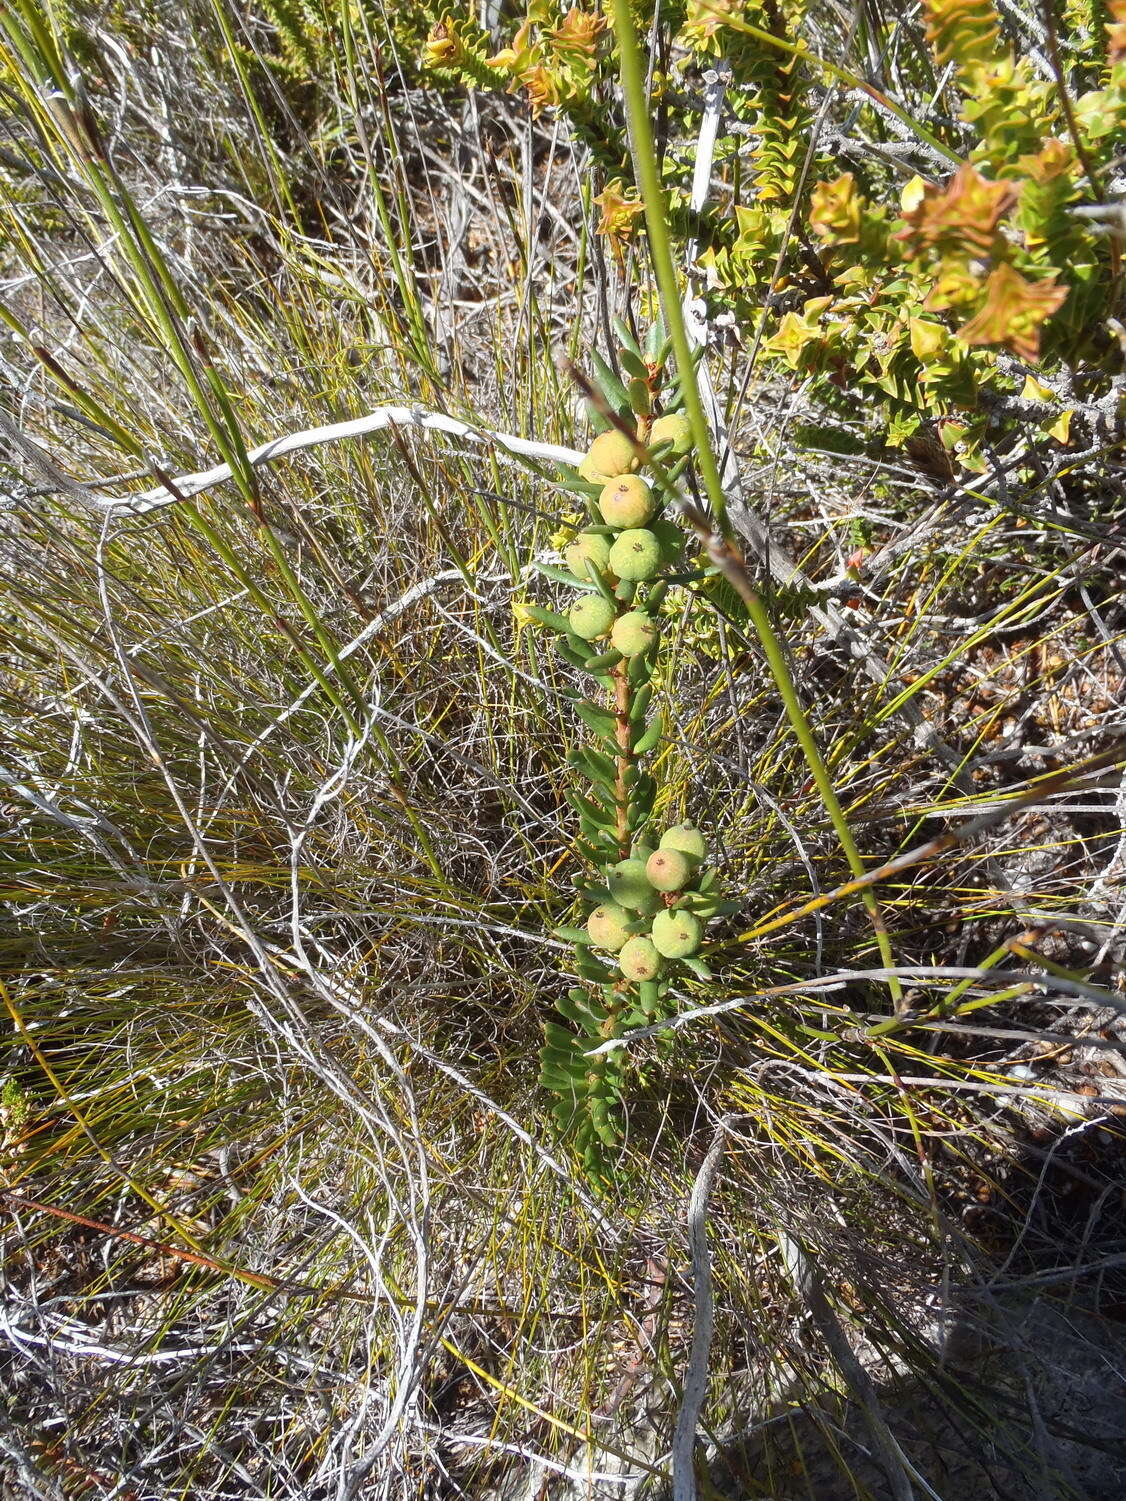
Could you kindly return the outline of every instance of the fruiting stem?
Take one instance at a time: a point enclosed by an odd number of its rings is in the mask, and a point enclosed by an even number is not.
[[[620,858],[624,859],[629,855],[630,835],[628,824],[629,790],[627,784],[628,770],[632,762],[630,717],[631,693],[626,664],[624,660],[611,670],[611,676],[614,682],[616,725],[616,737],[619,749],[616,760],[617,774],[615,789],[616,831]]]

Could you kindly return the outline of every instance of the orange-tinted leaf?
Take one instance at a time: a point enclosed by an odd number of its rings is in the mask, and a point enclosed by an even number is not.
[[[1011,182],[992,182],[984,178],[973,165],[968,163],[961,166],[943,188],[926,187],[921,201],[903,214],[908,226],[896,236],[920,250],[938,245],[961,245],[978,252],[987,252],[992,244],[997,224],[1018,198],[1019,186]]]
[[[1022,358],[1032,361],[1039,359],[1040,326],[1061,306],[1068,296],[1068,288],[1057,285],[1053,277],[1037,282],[1028,281],[1006,263],[991,271],[986,283],[986,301],[978,313],[958,331],[959,337],[968,345],[1003,345]]]

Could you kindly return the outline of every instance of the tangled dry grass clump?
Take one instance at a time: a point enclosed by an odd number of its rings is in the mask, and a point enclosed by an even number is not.
[[[681,498],[698,547],[662,606],[664,736],[653,767],[660,826],[699,823],[733,910],[711,927],[708,977],[677,971],[667,1016],[605,1037],[629,1077],[611,1175],[591,1182],[539,1083],[544,1028],[577,976],[558,925],[580,921],[571,756],[585,745],[580,680],[528,614],[571,601],[541,570],[575,534],[576,474],[624,327],[643,336],[658,310],[643,239],[606,247],[584,133],[505,94],[453,93],[425,85],[407,41],[377,5],[258,7],[151,4],[129,13],[16,2],[0,14],[1,579],[0,1476],[11,1496],[200,1497],[816,1497],[1119,1496],[1125,1258],[1121,1224],[1126,804],[1123,788],[1122,436],[1116,407],[1078,413],[1073,447],[1048,438],[1034,392],[977,470],[888,441],[868,407],[827,420],[813,379],[758,362],[764,328],[691,320],[731,526],[724,534],[694,468]],[[859,28],[803,20],[809,43],[896,99],[897,74],[932,68],[919,28],[874,4]],[[817,74],[808,121],[839,152],[895,162],[907,126],[859,115]],[[1051,66],[1051,41],[1028,8],[1002,6],[1004,23]],[[758,138],[738,128],[713,167],[725,193]],[[1068,3],[1057,41],[1068,59],[1090,8]],[[785,290],[763,292],[763,316],[786,317]],[[748,596],[780,643],[764,646]],[[813,772],[796,710],[829,782]],[[813,253],[796,210],[789,239]]]

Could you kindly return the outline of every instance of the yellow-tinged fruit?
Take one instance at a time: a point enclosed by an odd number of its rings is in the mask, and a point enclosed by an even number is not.
[[[639,935],[629,939],[618,954],[618,962],[622,973],[629,979],[638,982],[652,980],[659,974],[661,967],[661,956],[654,944],[647,936]]]
[[[637,470],[641,465],[634,443],[622,433],[612,429],[597,436],[593,441],[586,457],[592,468],[611,478]]]
[[[647,879],[645,864],[639,860],[627,859],[611,867],[607,875],[607,883],[614,901],[622,907],[645,913],[655,910],[657,903],[656,892]]]
[[[655,514],[656,502],[649,484],[638,475],[624,474],[610,481],[603,489],[599,498],[599,508],[604,521],[609,525],[618,528],[630,528],[643,527]]]
[[[661,567],[662,557],[660,543],[654,533],[648,530],[635,528],[623,531],[612,545],[609,558],[609,566],[619,579],[634,581],[645,580],[655,575]]]
[[[683,413],[673,413],[659,417],[653,422],[648,445],[653,448],[660,443],[672,441],[673,452],[679,455],[688,453],[693,448],[693,437],[691,425],[688,418]]]
[[[614,605],[600,594],[589,594],[574,602],[568,613],[568,622],[575,635],[586,641],[593,641],[608,634],[615,620],[616,612]]]
[[[589,454],[582,459],[577,468],[577,472],[581,478],[602,487],[611,481],[612,476],[605,474],[593,463]]]
[[[612,953],[618,953],[629,938],[628,925],[635,919],[623,908],[613,903],[604,903],[593,910],[587,919],[586,928],[593,943],[598,947]]]
[[[638,655],[648,649],[657,638],[657,626],[650,616],[643,611],[629,611],[617,618],[611,632],[611,645],[627,657]]]
[[[685,958],[696,952],[702,939],[703,930],[699,919],[689,912],[665,910],[657,914],[652,923],[651,942],[660,955],[670,958]]]
[[[659,848],[679,850],[698,863],[706,857],[707,847],[703,835],[696,826],[689,822],[685,822],[666,831],[659,841]]]
[[[695,862],[680,849],[663,847],[657,850],[646,863],[646,875],[651,884],[660,892],[676,892],[681,890],[690,882],[695,866]]]
[[[568,567],[575,576],[583,580],[589,577],[587,566],[589,560],[600,574],[608,567],[610,546],[610,539],[598,533],[592,532],[581,532],[565,550],[564,555]]]

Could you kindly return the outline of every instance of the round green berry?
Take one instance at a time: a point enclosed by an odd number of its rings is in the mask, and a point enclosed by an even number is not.
[[[568,567],[575,576],[584,581],[589,578],[587,563],[591,562],[600,574],[608,568],[610,545],[610,539],[596,532],[581,532],[565,550],[564,555]]]
[[[621,971],[628,979],[639,982],[652,980],[659,974],[661,967],[661,956],[654,944],[647,936],[639,935],[629,939],[618,954],[618,961]]]
[[[660,955],[670,958],[683,958],[694,954],[701,944],[703,930],[700,921],[690,912],[667,910],[658,913],[652,922],[651,943]]]
[[[627,859],[610,868],[607,878],[607,883],[614,901],[619,905],[634,911],[649,912],[654,910],[657,900],[655,890],[647,879],[645,863],[635,859]]]
[[[630,611],[618,617],[611,631],[611,644],[626,657],[636,656],[648,649],[658,637],[657,626],[650,616],[643,611]]]
[[[598,435],[592,443],[585,460],[592,470],[611,478],[637,470],[640,464],[635,446],[631,440],[616,430],[611,430]]]
[[[575,635],[586,641],[593,641],[607,634],[613,625],[616,614],[614,605],[601,595],[591,594],[581,598],[574,603],[568,613],[568,622]]]
[[[662,562],[660,543],[652,531],[634,528],[622,531],[610,549],[609,566],[619,579],[638,581],[648,579],[658,572]]]
[[[649,484],[636,474],[624,474],[610,481],[603,489],[599,498],[599,508],[604,521],[609,525],[618,528],[632,528],[643,527],[655,513],[656,502]]]
[[[612,953],[617,953],[623,946],[629,937],[628,926],[633,920],[630,913],[616,904],[606,903],[595,908],[588,917],[586,925],[587,931],[593,943],[598,947]]]
[[[696,826],[689,822],[685,822],[666,831],[659,841],[659,848],[679,850],[696,862],[702,861],[706,856],[707,848],[703,835]]]
[[[691,423],[687,417],[679,412],[658,417],[653,423],[649,440],[649,446],[654,447],[663,442],[672,442],[674,453],[680,455],[688,453],[694,445]]]
[[[695,862],[680,849],[663,847],[657,850],[646,863],[646,876],[654,888],[662,892],[674,892],[682,890],[691,880]]]

